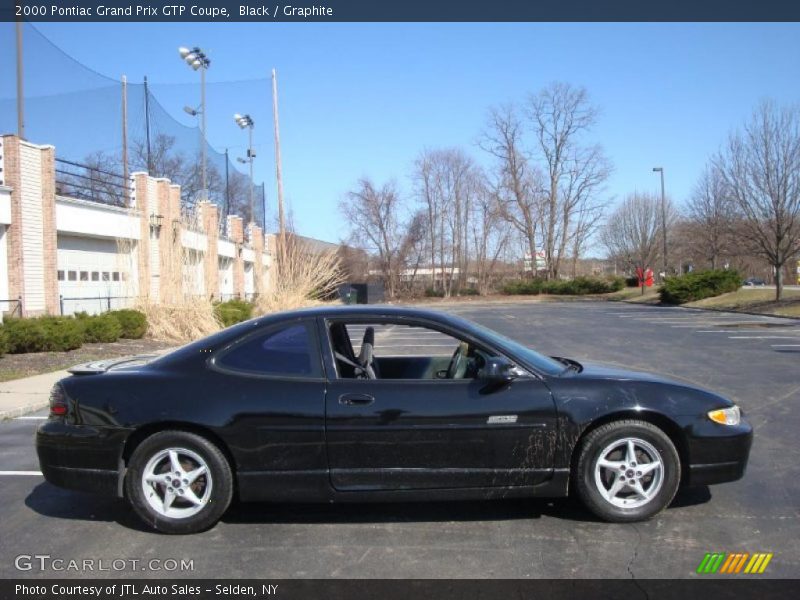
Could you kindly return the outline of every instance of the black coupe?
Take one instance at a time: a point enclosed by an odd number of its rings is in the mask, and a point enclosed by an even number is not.
[[[479,325],[450,315],[408,308],[352,307],[308,309],[260,317],[229,328],[163,356],[92,363],[75,368],[51,390],[50,418],[37,429],[37,449],[42,471],[49,482],[65,488],[124,496],[146,524],[168,533],[192,533],[215,525],[236,495],[242,501],[325,501],[442,500],[566,495],[573,488],[591,512],[608,521],[625,522],[649,518],[669,505],[680,485],[714,484],[743,477],[753,433],[736,404],[714,393],[657,376],[545,356]]]

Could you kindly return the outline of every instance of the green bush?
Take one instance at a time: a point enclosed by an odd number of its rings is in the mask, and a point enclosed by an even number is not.
[[[130,339],[139,339],[143,337],[147,330],[147,324],[146,315],[140,311],[129,309],[114,310],[109,314],[113,315],[120,324],[122,329],[120,337]]]
[[[4,328],[0,325],[0,356],[1,356],[7,353],[9,348],[8,342],[7,335]]]
[[[603,294],[622,290],[625,284],[625,280],[619,276],[609,279],[603,279],[583,276],[570,280],[560,280],[544,281],[536,279],[510,282],[503,287],[503,293],[511,295],[535,295],[539,294],[570,295]]]
[[[117,341],[121,335],[123,330],[119,320],[111,313],[97,315],[79,319],[78,320],[83,329],[84,341],[90,343],[108,343]]]
[[[45,351],[67,351],[81,347],[84,339],[82,328],[80,322],[71,317],[61,317],[49,316],[39,318],[46,332],[46,338]]]
[[[476,296],[480,295],[480,291],[475,288],[471,288],[467,287],[468,288],[463,288],[458,291],[458,296]]]
[[[233,325],[240,322],[248,320],[252,317],[253,305],[243,300],[234,299],[224,302],[216,303],[214,307],[214,313],[218,320],[226,327]]]
[[[79,348],[83,342],[83,329],[79,321],[70,317],[41,317],[25,319],[10,319],[3,325],[9,353],[22,353],[52,351],[65,351]]]
[[[502,293],[509,295],[537,295],[542,293],[542,286],[544,282],[538,279],[533,279],[529,280],[522,280],[512,281],[505,284],[502,289]]]
[[[660,290],[660,301],[667,304],[682,304],[720,295],[738,290],[742,283],[741,276],[734,270],[710,270],[706,271],[691,273],[679,276],[666,278]]]
[[[439,289],[431,288],[426,288],[424,293],[425,297],[434,298],[444,298],[444,291]]]
[[[45,346],[47,339],[47,333],[39,319],[10,319],[5,322],[4,326],[8,347],[8,352],[13,354],[44,351]]]

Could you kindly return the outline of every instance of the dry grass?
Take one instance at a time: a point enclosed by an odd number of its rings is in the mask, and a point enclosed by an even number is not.
[[[219,330],[221,325],[214,314],[213,306],[210,300],[203,298],[185,298],[182,302],[167,304],[149,302],[140,304],[135,308],[145,313],[148,324],[147,336],[156,340],[179,343],[186,343],[209,335]]]
[[[256,303],[256,313],[263,314],[321,304],[328,298],[334,297],[338,286],[345,282],[340,266],[340,259],[336,252],[313,252],[301,242],[289,239],[282,259],[280,251],[268,288],[260,294]]]
[[[800,290],[794,289],[783,289],[783,299],[779,303],[774,301],[775,289],[753,288],[742,287],[737,291],[687,304],[685,306],[757,313],[768,315],[775,315],[796,317],[800,316]]]

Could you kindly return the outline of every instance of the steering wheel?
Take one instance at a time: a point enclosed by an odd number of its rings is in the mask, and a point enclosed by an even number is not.
[[[447,370],[447,379],[456,379],[463,378],[466,373],[468,365],[468,359],[469,345],[465,342],[460,342],[452,357]]]

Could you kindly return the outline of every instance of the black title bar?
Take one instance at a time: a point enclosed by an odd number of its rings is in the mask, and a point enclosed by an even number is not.
[[[635,579],[591,580],[570,579],[558,580],[259,580],[221,580],[161,579],[157,580],[109,579],[21,579],[0,581],[0,600],[75,600],[98,599],[157,600],[161,599],[192,600],[224,599],[229,600],[357,600],[379,598],[386,600],[463,600],[467,598],[486,600],[516,598],[558,600],[573,600],[578,598],[673,600],[701,597],[705,600],[768,600],[791,597],[796,590],[796,583],[791,580],[756,579],[739,576],[727,578],[680,580]]]
[[[0,0],[0,21],[24,20],[34,22],[288,22],[557,22],[644,22],[648,21],[701,22],[800,21],[800,2],[791,0],[465,0],[299,0],[292,2],[237,0],[199,0],[184,2],[177,0],[145,0],[138,2],[122,0]]]

